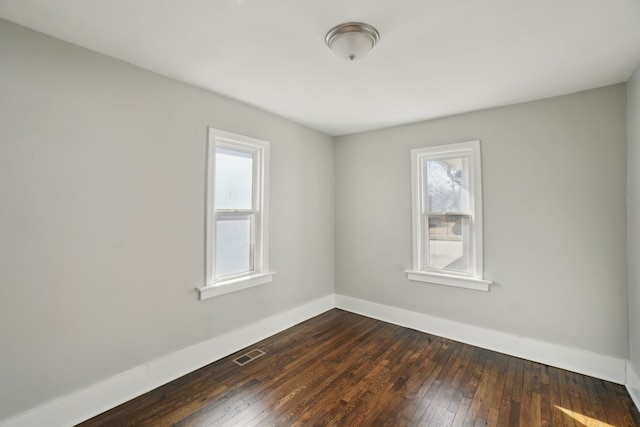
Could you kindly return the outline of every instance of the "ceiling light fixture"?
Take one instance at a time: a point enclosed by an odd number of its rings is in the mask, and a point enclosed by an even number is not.
[[[367,54],[376,44],[380,38],[378,31],[373,27],[367,24],[356,22],[348,22],[336,26],[329,31],[325,38],[326,43],[331,50],[341,59],[353,61],[358,59]]]

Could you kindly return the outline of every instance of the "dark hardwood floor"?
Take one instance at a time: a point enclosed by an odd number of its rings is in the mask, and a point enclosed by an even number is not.
[[[334,309],[183,377],[85,422],[80,426],[291,426],[295,425],[384,426],[424,425],[445,426],[640,426],[640,417],[624,386],[479,348],[339,310]],[[253,349],[259,349],[267,353],[241,367],[233,359]]]

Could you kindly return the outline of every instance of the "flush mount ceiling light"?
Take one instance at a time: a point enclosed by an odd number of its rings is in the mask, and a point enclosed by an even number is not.
[[[378,31],[373,27],[367,24],[356,22],[348,22],[336,26],[329,31],[325,38],[326,43],[339,58],[352,61],[360,58],[368,53],[376,44],[380,38]]]

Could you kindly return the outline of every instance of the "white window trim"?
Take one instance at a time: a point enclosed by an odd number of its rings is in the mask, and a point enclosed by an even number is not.
[[[269,209],[269,166],[270,162],[269,153],[270,143],[266,141],[208,127],[207,158],[206,215],[206,279],[205,286],[198,288],[199,296],[201,300],[249,288],[271,282],[275,273],[269,270],[269,259],[268,255],[269,243],[268,239]],[[248,273],[232,276],[219,280],[215,280],[215,222],[214,218],[215,160],[217,146],[258,153],[256,165],[257,187],[255,193],[258,214],[256,220],[258,224],[257,229],[254,270]]]
[[[483,278],[482,186],[481,179],[481,169],[480,140],[435,146],[411,150],[412,207],[413,268],[405,270],[410,280],[484,291],[489,291],[492,282]],[[470,201],[472,209],[471,261],[471,274],[460,273],[438,270],[430,270],[423,267],[423,251],[422,247],[424,228],[421,224],[423,215],[422,202],[424,193],[421,161],[426,157],[430,158],[439,157],[453,157],[457,155],[469,156],[471,161],[470,172],[473,201]]]

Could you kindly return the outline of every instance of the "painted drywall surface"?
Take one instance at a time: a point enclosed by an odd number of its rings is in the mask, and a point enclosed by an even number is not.
[[[336,183],[335,246],[336,293],[517,335],[622,358],[628,356],[627,335],[626,213],[625,202],[626,170],[625,85],[618,85],[571,95],[337,138],[335,152]],[[411,266],[411,235],[410,150],[414,148],[481,139],[484,203],[485,277],[494,281],[490,293],[409,281],[403,271]]]
[[[333,292],[333,139],[255,108],[171,80],[0,20],[0,236],[0,420],[180,349],[233,330]],[[276,272],[273,283],[199,302],[195,289],[204,282],[204,235],[205,153],[208,126],[271,141],[271,265]]]
[[[628,251],[629,285],[629,329],[630,361],[636,373],[640,371],[640,171],[638,167],[640,163],[640,71],[638,69],[627,84],[628,104],[627,114],[628,134]]]

